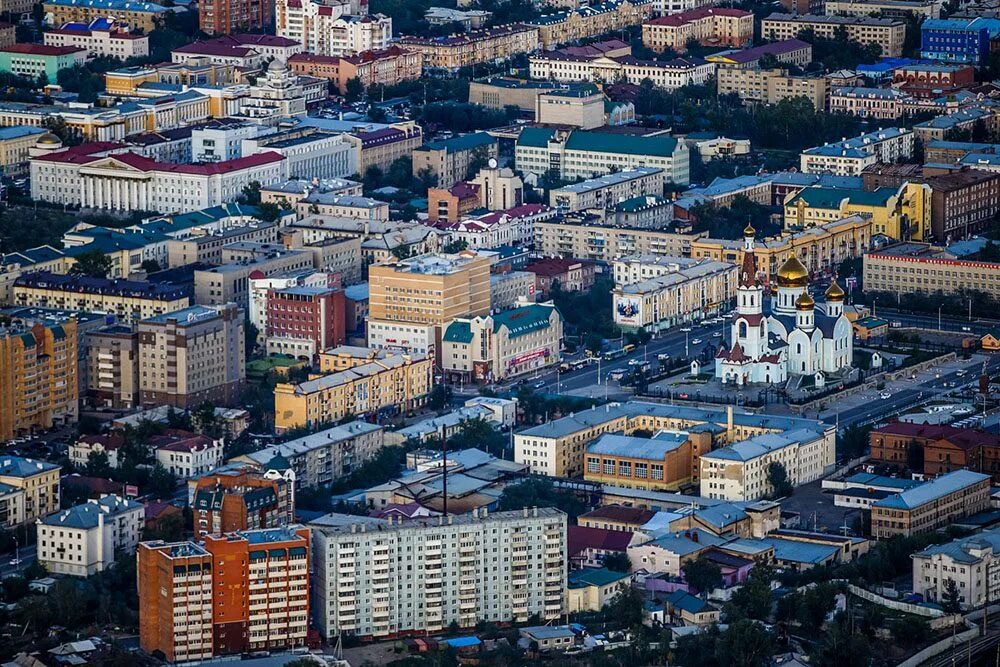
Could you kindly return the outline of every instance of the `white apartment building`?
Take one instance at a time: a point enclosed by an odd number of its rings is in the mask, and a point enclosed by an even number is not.
[[[250,122],[229,124],[221,127],[203,127],[192,130],[191,137],[191,154],[194,162],[213,162],[233,160],[243,156],[242,142],[247,139],[251,139],[257,135],[260,129],[258,125]]]
[[[367,16],[367,3],[363,4],[357,0],[278,0],[275,7],[276,35],[296,40],[311,54],[325,56],[337,56],[350,55],[368,50],[381,50],[391,45],[392,31],[392,19],[382,15]]]
[[[670,90],[689,85],[702,85],[715,74],[716,65],[696,57],[681,57],[666,61],[652,61],[638,60],[632,57],[580,56],[556,51],[532,55],[529,59],[529,71],[532,79],[566,82],[600,82],[607,83],[626,82],[637,86],[645,79],[650,79],[656,87]]]
[[[566,514],[551,507],[507,512],[481,512],[400,522],[336,514],[320,518],[311,524],[314,561],[313,605],[319,630],[326,639],[345,633],[365,638],[385,637],[411,632],[438,633],[453,623],[468,629],[480,622],[526,622],[534,613],[544,620],[556,620],[563,613],[566,572]]]
[[[888,164],[902,161],[912,157],[914,148],[915,134],[910,130],[899,128],[887,128],[842,141],[805,150],[800,155],[800,168],[803,173],[821,174],[825,173],[846,176],[858,176],[868,166],[878,163]]]
[[[121,32],[115,29],[87,29],[83,30],[62,28],[43,32],[44,45],[77,47],[85,49],[89,56],[107,56],[116,57],[124,60],[135,57],[145,57],[149,55],[149,37],[145,35],[134,34],[127,32]]]
[[[590,179],[606,175],[612,172],[649,167],[661,169],[664,184],[688,185],[689,181],[690,157],[687,145],[664,133],[655,133],[644,136],[605,133],[597,131],[565,130],[529,127],[522,130],[516,142],[515,155],[516,168],[525,173],[539,177],[552,170],[558,172],[563,180]]]
[[[353,55],[367,51],[379,51],[389,48],[392,43],[392,18],[382,14],[366,15],[359,16],[342,16],[331,22],[329,33],[321,36],[323,41],[316,46],[327,49],[319,55],[338,56]]]
[[[800,428],[780,433],[767,433],[700,455],[700,494],[705,497],[734,501],[751,501],[763,498],[773,492],[768,473],[771,463],[778,463],[783,466],[792,485],[798,486],[818,479],[835,464],[835,429]]]
[[[210,164],[185,164],[163,163],[132,153],[112,153],[118,146],[114,144],[86,144],[33,158],[30,163],[32,198],[40,201],[91,208],[125,211],[156,211],[162,213],[183,213],[204,209],[234,201],[242,194],[243,188],[253,182],[268,185],[286,180],[285,158],[277,153],[269,151],[238,159]]]
[[[353,144],[346,139],[345,135],[310,130],[306,131],[291,131],[263,137],[244,139],[242,143],[242,156],[250,156],[265,152],[277,153],[285,158],[284,169],[290,178],[326,179],[346,177],[358,172],[356,156]]]
[[[155,447],[155,457],[157,462],[179,478],[188,479],[201,476],[220,466],[223,460],[223,449],[224,441],[220,439],[213,439],[203,435],[194,435],[191,437],[178,439]]]
[[[710,6],[716,4],[715,0],[653,0],[654,13],[658,16],[663,16],[675,14],[704,6]]]
[[[144,523],[144,506],[140,503],[114,495],[107,495],[98,500],[92,499],[85,503],[39,519],[37,523],[37,559],[50,573],[86,577],[104,570],[114,563],[117,555],[128,557],[134,552],[139,542]]]
[[[73,464],[81,467],[86,466],[92,454],[106,454],[110,468],[118,468],[119,464],[118,452],[121,442],[117,436],[111,435],[81,435],[75,443],[68,445],[68,457]]]
[[[944,544],[934,545],[912,555],[913,567],[912,574],[913,592],[924,596],[926,601],[939,603],[944,599],[948,580],[953,580],[958,588],[962,608],[976,608],[988,603],[995,604],[1000,597],[1000,530],[992,529]]]
[[[640,195],[663,195],[663,176],[660,169],[649,167],[640,168],[617,172],[550,190],[549,205],[562,212],[582,211],[590,209],[611,210],[620,202]]]
[[[736,296],[738,267],[734,264],[704,259],[699,260],[686,258],[654,255],[634,255],[614,261],[616,285],[613,291],[613,315],[616,323],[623,328],[632,329],[644,328],[648,331],[665,330],[682,323],[698,320],[706,316],[728,311]]]

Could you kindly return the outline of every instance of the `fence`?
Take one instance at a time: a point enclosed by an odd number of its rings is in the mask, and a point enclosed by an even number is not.
[[[878,605],[899,611],[929,618],[939,618],[944,616],[945,614],[942,610],[904,602],[889,599],[852,584],[847,587],[851,593],[863,599]]]

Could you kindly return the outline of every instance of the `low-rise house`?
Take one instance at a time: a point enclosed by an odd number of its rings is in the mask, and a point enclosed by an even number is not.
[[[959,593],[959,601],[963,609],[980,607],[985,603],[995,602],[1000,594],[1000,530],[990,530],[974,535],[957,539],[945,544],[932,545],[912,555],[913,565],[912,576],[913,592],[922,595],[926,601],[938,603],[944,600],[949,581],[954,581]]]
[[[679,589],[665,598],[665,607],[669,616],[676,622],[681,622],[685,625],[706,626],[718,622],[720,618],[720,610],[703,599]]]
[[[85,467],[92,456],[103,454],[107,456],[108,463],[111,468],[119,468],[119,451],[124,443],[123,435],[116,433],[96,435],[83,435],[74,443],[68,446],[68,453],[70,461],[75,465]]]
[[[214,440],[207,436],[181,431],[172,431],[151,439],[150,443],[154,448],[157,462],[177,477],[185,479],[206,474],[221,464],[223,459],[223,439]]]
[[[631,573],[614,571],[604,568],[586,568],[578,570],[568,572],[567,592],[567,600],[566,605],[568,613],[584,611],[600,611],[603,607],[612,602],[628,587],[632,577]]]
[[[138,544],[144,524],[144,510],[142,504],[116,495],[109,495],[39,519],[37,535],[38,562],[52,573],[86,577],[102,571],[111,566],[119,555],[127,556],[133,552]]]

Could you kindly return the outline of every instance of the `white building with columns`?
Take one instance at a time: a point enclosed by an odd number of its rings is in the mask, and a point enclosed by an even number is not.
[[[154,211],[165,214],[196,211],[236,200],[245,186],[253,182],[268,185],[286,180],[285,157],[275,152],[263,152],[243,158],[200,165],[164,163],[129,152],[119,144],[97,143],[78,146],[33,157],[30,162],[32,199],[87,208],[127,211]]]
[[[732,321],[729,346],[721,345],[716,355],[715,375],[725,383],[740,386],[748,384],[783,384],[792,376],[812,376],[816,387],[822,387],[830,376],[843,374],[851,369],[853,358],[853,328],[843,311],[845,293],[834,280],[826,292],[824,306],[818,306],[808,292],[810,273],[794,255],[788,259],[777,271],[777,290],[766,309],[764,303],[764,288],[759,279],[754,247],[754,229],[748,226],[744,231],[745,236],[744,259],[738,275],[737,296],[737,312]]]

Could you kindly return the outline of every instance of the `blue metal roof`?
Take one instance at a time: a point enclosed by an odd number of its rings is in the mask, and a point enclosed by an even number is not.
[[[587,454],[598,454],[663,461],[667,454],[678,449],[688,438],[687,433],[679,432],[664,432],[651,439],[612,434],[604,434],[599,439],[587,446]]]
[[[990,479],[989,475],[962,469],[948,473],[928,482],[903,492],[875,502],[872,507],[896,509],[912,509]]]

